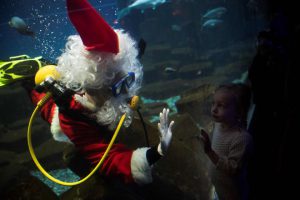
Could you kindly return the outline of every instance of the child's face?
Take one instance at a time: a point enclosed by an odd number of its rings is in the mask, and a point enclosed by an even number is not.
[[[223,90],[219,90],[214,94],[213,101],[211,108],[211,115],[214,121],[217,122],[228,124],[231,124],[235,122],[237,118],[236,103],[233,94],[229,91]]]

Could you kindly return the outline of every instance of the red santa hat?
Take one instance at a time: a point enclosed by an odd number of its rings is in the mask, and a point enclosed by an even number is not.
[[[91,5],[87,0],[67,0],[67,7],[69,18],[79,34],[86,48],[86,50],[90,51],[107,52],[116,54],[119,52],[119,48],[118,37],[116,33],[110,26],[101,16]]]

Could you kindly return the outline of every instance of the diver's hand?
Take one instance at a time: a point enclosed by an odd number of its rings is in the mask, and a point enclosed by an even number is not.
[[[202,140],[204,147],[204,152],[207,154],[212,151],[211,144],[211,142],[208,134],[205,130],[201,129],[201,133],[200,138]]]
[[[174,121],[168,122],[169,121],[168,117],[169,113],[169,109],[164,108],[162,112],[159,116],[160,118],[160,122],[158,123],[158,127],[160,134],[160,142],[157,149],[158,153],[163,156],[167,151],[167,150],[169,147],[172,137],[172,130],[171,130],[174,123]]]

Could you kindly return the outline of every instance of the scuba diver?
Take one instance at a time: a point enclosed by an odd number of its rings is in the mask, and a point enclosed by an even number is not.
[[[79,34],[69,36],[64,53],[58,59],[57,66],[50,65],[43,67],[37,63],[38,67],[32,67],[34,72],[31,77],[24,78],[23,80],[32,79],[35,74],[35,82],[38,86],[34,88],[28,81],[24,84],[34,104],[39,104],[40,100],[44,98],[48,89],[54,93],[40,110],[42,118],[48,122],[54,139],[74,144],[77,152],[86,162],[89,167],[95,167],[108,147],[108,143],[121,118],[125,115],[124,126],[128,127],[132,121],[133,111],[128,104],[136,94],[141,85],[143,72],[141,64],[137,58],[138,52],[136,43],[125,31],[112,29],[96,10],[85,0],[66,0],[69,18]],[[172,138],[172,127],[175,121],[169,122],[169,109],[162,109],[158,126],[160,137],[159,143],[153,147],[144,147],[133,150],[128,148],[123,144],[113,144],[106,158],[98,171],[102,175],[121,178],[126,183],[146,184],[152,182],[152,176],[151,171],[153,164],[166,154]],[[1,73],[8,74],[8,68],[1,66]],[[1,81],[4,86],[14,81],[4,83],[3,78],[7,75],[1,75]]]

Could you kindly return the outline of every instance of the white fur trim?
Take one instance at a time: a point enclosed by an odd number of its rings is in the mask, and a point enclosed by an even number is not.
[[[164,156],[163,152],[161,148],[161,142],[160,142],[157,148],[158,153],[162,156]]]
[[[96,109],[97,109],[95,105],[90,102],[85,95],[81,96],[77,94],[75,94],[74,97],[76,102],[78,102],[85,108],[86,108],[91,111],[96,111]]]
[[[152,182],[152,170],[151,166],[149,166],[146,156],[146,153],[149,148],[147,147],[143,147],[145,148],[139,148],[134,151],[131,160],[131,171],[133,178],[137,184],[141,184],[139,185],[150,183]]]
[[[51,124],[50,129],[54,139],[57,141],[63,142],[72,143],[66,135],[62,132],[59,121],[59,114],[58,116],[59,112],[57,105],[54,110],[53,118]]]

